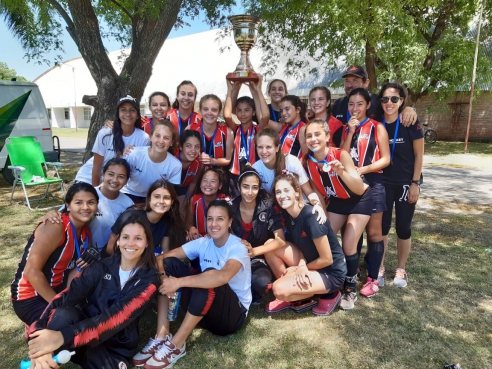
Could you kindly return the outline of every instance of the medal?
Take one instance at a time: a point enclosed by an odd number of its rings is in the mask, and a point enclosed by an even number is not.
[[[327,163],[325,163],[322,168],[324,172],[328,173],[331,169],[331,165]]]

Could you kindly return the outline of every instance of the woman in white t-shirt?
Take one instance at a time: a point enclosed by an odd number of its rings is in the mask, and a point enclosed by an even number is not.
[[[313,210],[318,213],[318,220],[322,225],[326,220],[326,215],[322,205],[318,196],[314,191],[310,184],[309,179],[299,159],[291,154],[284,155],[280,150],[280,141],[278,133],[271,128],[267,127],[256,134],[254,139],[258,155],[261,160],[255,162],[252,166],[260,175],[262,182],[262,188],[266,190],[269,194],[272,194],[272,186],[274,179],[285,171],[297,174],[299,176],[299,180],[303,192],[309,201],[313,206]]]
[[[125,147],[132,146],[146,146],[149,142],[149,137],[141,128],[141,119],[139,103],[135,98],[128,95],[119,99],[117,106],[117,113],[112,128],[102,128],[98,133],[92,151],[94,155],[79,169],[75,179],[76,182],[85,182],[97,187],[101,182],[102,169],[108,160],[116,156],[122,156],[124,152]]]
[[[170,251],[158,257],[158,265],[161,282],[158,299],[158,311],[157,334],[133,359],[133,365],[149,367],[170,367],[181,357],[186,354],[186,339],[197,325],[208,330],[214,334],[224,336],[234,333],[240,329],[245,321],[252,298],[251,291],[251,270],[250,259],[241,239],[231,234],[230,229],[233,219],[233,208],[224,200],[215,200],[209,206],[207,214],[207,223],[208,237],[203,237],[188,243],[179,248]],[[170,325],[167,316],[169,300],[168,296],[172,296],[182,288],[181,305],[187,312],[182,324],[174,336],[170,336]],[[186,258],[190,259],[199,258],[202,272],[196,275],[190,275],[190,269],[180,261]]]
[[[181,182],[182,163],[173,155],[176,141],[177,143],[175,127],[169,120],[161,120],[154,123],[151,139],[151,147],[136,147],[124,158],[129,162],[132,171],[126,186],[121,190],[126,194],[136,203],[141,203],[145,202],[147,192],[152,183],[160,179],[164,179],[175,185],[179,185]]]

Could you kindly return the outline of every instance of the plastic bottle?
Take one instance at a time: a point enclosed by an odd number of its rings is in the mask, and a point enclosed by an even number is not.
[[[168,315],[168,319],[169,321],[173,321],[177,318],[182,291],[178,290],[174,295],[173,297],[169,299]]]
[[[71,356],[75,354],[75,351],[61,350],[58,354],[53,357],[53,360],[58,364],[64,364],[69,362],[71,357]],[[32,361],[28,361],[22,360],[20,365],[20,369],[29,369]]]

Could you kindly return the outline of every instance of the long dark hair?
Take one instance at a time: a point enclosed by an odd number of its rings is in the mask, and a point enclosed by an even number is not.
[[[201,136],[199,132],[199,131],[188,129],[189,130],[184,130],[179,138],[179,146],[182,148],[186,142],[189,138],[193,137],[197,138],[200,144],[200,148],[201,146]]]
[[[180,88],[185,85],[188,85],[193,87],[195,91],[195,103],[196,101],[197,93],[197,89],[195,85],[190,81],[188,80],[184,80],[177,86],[176,95],[176,97],[173,103],[172,108],[177,109],[179,109],[179,105],[178,98]],[[193,107],[192,110],[193,112]]]
[[[303,122],[306,122],[307,120],[306,118],[307,104],[302,101],[298,96],[294,95],[286,95],[281,99],[281,103],[287,101],[291,103],[295,108],[300,108],[300,110],[299,114]]]
[[[112,132],[113,138],[113,148],[117,156],[122,156],[125,148],[125,145],[123,139],[123,133],[121,125],[121,121],[119,117],[119,106],[116,110],[116,118],[114,119]],[[136,129],[141,129],[142,121],[140,110],[134,106],[137,111],[137,118],[135,121],[134,125]],[[111,136],[111,134],[107,134],[109,135],[105,135],[103,139],[106,137]],[[137,100],[137,106],[139,106],[139,102]],[[130,101],[129,103],[133,105]],[[123,102],[121,105],[126,102]]]
[[[131,169],[130,165],[127,161],[127,160],[121,157],[115,157],[111,159],[104,165],[103,170],[103,176],[109,168],[110,166],[115,165],[120,165],[124,167],[126,171],[127,175],[127,179],[129,178],[131,173]]]
[[[236,104],[235,109],[237,109],[238,104],[241,103],[245,103],[249,105],[253,110],[255,112],[253,115],[252,120],[256,122],[258,122],[258,119],[256,115],[256,111],[254,99],[248,96],[242,96],[236,100]]]
[[[132,214],[123,221],[120,228],[117,233],[118,235],[116,241],[119,240],[122,232],[125,227],[130,224],[137,224],[141,226],[144,230],[146,236],[147,242],[147,246],[141,256],[134,269],[135,271],[139,269],[148,269],[152,268],[157,269],[157,264],[154,252],[153,241],[152,233],[150,227],[148,220],[143,218],[137,214]],[[117,241],[114,245],[114,254],[121,253],[121,251]]]
[[[67,191],[64,201],[65,203],[65,207],[59,212],[64,213],[68,213],[67,206],[68,204],[69,206],[72,201],[74,196],[79,192],[87,192],[93,194],[97,202],[99,202],[99,197],[95,188],[91,185],[87,183],[83,182],[77,182],[79,183],[74,183]]]
[[[327,87],[323,86],[316,86],[311,89],[309,93],[309,98],[310,98],[312,93],[316,91],[320,91],[324,93],[326,100],[330,102],[327,107],[326,110],[327,115],[327,119],[329,119],[331,115],[331,94],[330,90]]]
[[[262,188],[262,180],[260,174],[248,163],[240,174],[237,180],[239,192],[242,183],[246,178],[251,177],[255,177],[258,179],[259,187],[259,191],[255,200],[257,204],[263,199],[269,198],[269,194],[267,193],[265,189]]]
[[[285,156],[281,151],[279,134],[274,130],[272,128],[266,127],[255,135],[254,139],[256,148],[258,144],[258,139],[263,136],[269,137],[273,140],[274,146],[280,149],[276,152],[275,169],[275,176],[280,175],[285,168],[286,164],[285,163]]]
[[[208,210],[213,207],[217,207],[224,208],[226,211],[228,215],[229,219],[234,219],[234,212],[232,207],[229,202],[223,199],[216,199],[211,202],[208,207]]]

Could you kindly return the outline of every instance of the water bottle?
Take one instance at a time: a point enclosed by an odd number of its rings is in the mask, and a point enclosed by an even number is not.
[[[181,289],[177,291],[176,292],[172,298],[169,298],[168,317],[168,321],[172,321],[176,320],[178,314],[180,301],[182,293]]]
[[[71,357],[71,356],[75,354],[75,351],[61,350],[58,354],[53,357],[53,360],[58,364],[64,364],[69,362]],[[28,361],[22,360],[20,364],[20,369],[29,369],[32,361]]]

